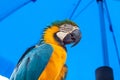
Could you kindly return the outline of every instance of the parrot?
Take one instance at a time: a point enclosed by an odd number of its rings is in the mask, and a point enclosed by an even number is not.
[[[35,45],[27,49],[18,61],[18,62],[13,71],[10,77],[10,80],[65,80],[67,75],[68,69],[68,68],[66,64],[67,54],[67,50],[66,45],[71,44],[72,44],[71,47],[72,47],[79,43],[81,39],[81,32],[78,25],[74,22],[70,20],[66,19],[68,20],[57,21],[52,23],[51,25],[47,26],[43,32],[42,36],[39,42]]]

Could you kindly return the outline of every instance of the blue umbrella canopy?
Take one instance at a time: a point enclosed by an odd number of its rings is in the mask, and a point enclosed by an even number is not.
[[[0,6],[1,4],[0,8],[0,12],[1,10],[0,15],[0,22],[2,20],[17,10],[27,4],[32,1],[35,2],[37,0],[18,0],[20,1],[16,0],[3,0],[5,1],[0,1]]]
[[[62,20],[70,18],[72,20],[77,23],[80,27],[82,34],[82,38],[80,43],[76,46],[72,48],[68,45],[68,52],[67,63],[69,71],[68,70],[67,80],[91,80],[95,79],[95,72],[96,68],[97,68],[104,65],[103,56],[103,49],[102,42],[101,40],[103,36],[100,34],[102,33],[100,24],[100,19],[99,4],[95,1],[97,0],[58,0],[39,0],[34,3],[28,3],[32,1],[28,0],[19,0],[19,2],[16,0],[3,0],[5,1],[0,1],[0,38],[1,36],[0,43],[0,74],[9,78],[17,62],[21,56],[25,51],[27,48],[39,42],[42,33],[44,28],[48,25],[57,20]],[[118,58],[120,55],[120,30],[120,21],[120,15],[119,17],[120,11],[120,2],[116,0],[110,0],[108,1],[106,0],[107,8],[106,8],[105,3],[104,1],[103,7],[105,24],[108,54],[109,56],[109,66],[113,69],[114,77],[115,80],[120,80],[120,64]],[[109,13],[113,31],[112,33],[109,26],[109,20],[108,11]],[[115,45],[115,41],[118,51],[118,53],[115,46]],[[115,38],[115,40],[114,41],[113,34]],[[23,5],[27,5],[23,7],[22,8]]]

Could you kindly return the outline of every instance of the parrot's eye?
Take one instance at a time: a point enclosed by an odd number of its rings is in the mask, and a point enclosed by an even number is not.
[[[77,27],[70,24],[64,24],[60,26],[60,32],[69,33],[73,31],[73,30],[77,28]]]

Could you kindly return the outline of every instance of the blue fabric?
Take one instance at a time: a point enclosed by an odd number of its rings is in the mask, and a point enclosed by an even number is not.
[[[1,61],[0,66],[0,74],[3,76],[5,76],[9,78],[14,68],[14,65],[16,65],[5,58],[1,57],[0,58],[0,63]]]
[[[5,17],[9,16],[9,15],[17,10],[25,5],[31,1],[32,0],[1,0],[0,3],[0,21],[4,19]]]
[[[10,64],[14,67],[17,63],[19,59],[26,49],[31,46],[39,42],[39,40],[44,29],[47,25],[51,24],[51,22],[58,20],[62,20],[70,17],[70,15],[78,1],[78,0],[38,0],[33,4],[29,4],[20,9],[11,15],[0,22],[0,55],[3,59],[0,62],[0,68],[3,72],[0,71],[1,76],[3,74],[1,73],[7,74],[6,71],[8,69],[2,67],[3,63],[5,65]],[[67,79],[65,80],[95,80],[95,69],[103,65],[102,46],[101,39],[99,11],[98,5],[96,1],[97,0],[81,0],[81,2],[73,16],[72,20],[78,24],[81,30],[82,34],[82,38],[80,43],[74,47],[72,48],[68,46],[67,48],[68,54],[67,58],[68,72]],[[108,49],[109,59],[110,66],[113,68],[114,76],[115,80],[120,80],[120,66],[119,66],[112,34],[109,28],[107,15],[104,7],[105,21],[105,25],[107,36]],[[118,48],[119,56],[120,54],[120,9],[119,11],[120,5],[120,1],[118,0],[106,0],[108,7],[112,24],[113,25],[113,29],[115,36],[116,41]],[[6,2],[8,0],[1,0],[0,1],[0,6],[2,5],[3,7],[3,2],[1,1]],[[5,5],[3,9],[7,9],[5,8],[8,7],[5,2],[4,6]],[[87,8],[85,6],[90,2],[91,2]],[[0,13],[1,11],[3,12],[0,7],[0,9]],[[10,71],[14,70],[13,69],[12,67]],[[16,0],[16,1],[20,1],[21,0]],[[14,3],[15,1],[12,0]]]

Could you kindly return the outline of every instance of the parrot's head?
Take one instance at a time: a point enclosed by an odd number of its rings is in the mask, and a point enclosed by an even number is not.
[[[79,28],[78,25],[73,22],[69,20],[66,20],[62,21],[54,22],[51,26],[46,29],[44,33],[43,38],[45,42],[54,44],[58,44],[62,46],[65,46],[67,44],[71,44],[72,43],[73,44],[72,47],[74,46],[80,41],[81,37],[81,33]]]

